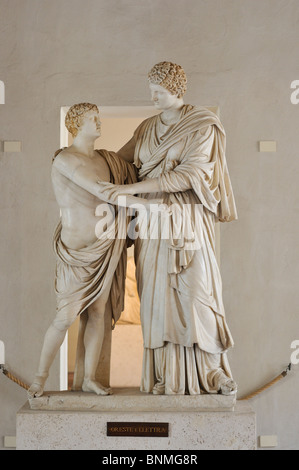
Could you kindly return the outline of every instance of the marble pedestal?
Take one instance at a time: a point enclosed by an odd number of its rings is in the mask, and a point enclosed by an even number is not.
[[[256,446],[255,414],[246,402],[239,402],[232,396],[211,395],[189,396],[156,396],[143,394],[136,389],[119,389],[114,391],[114,395],[103,397],[81,392],[46,392],[43,397],[32,399],[23,406],[17,414],[17,450],[254,450]],[[107,422],[133,423],[169,423],[169,437],[149,437],[107,436]]]

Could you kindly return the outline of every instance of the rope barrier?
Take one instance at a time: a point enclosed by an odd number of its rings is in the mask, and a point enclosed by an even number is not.
[[[5,376],[9,379],[14,382],[21,387],[27,390],[29,389],[29,385],[23,382],[11,373],[4,368],[4,366],[0,365],[0,368]]]
[[[271,381],[265,385],[254,392],[243,397],[244,398],[238,399],[241,401],[249,400],[252,398],[253,398],[261,393],[265,390],[269,388],[273,385],[278,382],[282,379],[286,377],[288,373],[291,369],[291,362],[286,369],[279,375]]]
[[[255,397],[282,379],[286,377],[288,373],[291,369],[291,362],[286,369],[279,375],[271,381],[265,385],[254,392],[243,397],[238,400],[243,401],[249,400]],[[14,382],[21,387],[27,390],[29,389],[29,385],[23,382],[11,373],[6,370],[3,365],[0,365],[0,369],[6,377]]]

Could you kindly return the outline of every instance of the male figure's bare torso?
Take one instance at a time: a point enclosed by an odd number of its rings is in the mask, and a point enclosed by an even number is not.
[[[73,181],[74,173],[78,168],[93,173],[94,177],[94,181],[100,180],[101,181],[110,182],[110,170],[106,161],[96,150],[92,158],[82,154],[72,152],[71,146],[61,152],[54,161],[52,169],[52,181],[56,199],[60,208],[62,225],[61,238],[63,242],[68,248],[75,249],[80,249],[90,245],[96,241],[95,227],[100,218],[95,215],[96,208],[102,202],[99,198],[77,184]]]

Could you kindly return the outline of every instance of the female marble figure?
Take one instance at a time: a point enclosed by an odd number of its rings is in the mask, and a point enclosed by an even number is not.
[[[139,182],[124,186],[105,186],[112,193],[140,194],[146,198],[152,197],[161,198],[169,206],[179,208],[184,215],[184,229],[177,236],[175,232],[179,224],[178,210],[171,210],[170,231],[168,239],[161,237],[137,237],[135,242],[136,276],[141,305],[140,309],[144,343],[144,351],[141,390],[149,393],[160,394],[198,394],[202,392],[230,394],[236,392],[236,385],[232,378],[226,354],[227,350],[233,346],[233,340],[226,322],[222,296],[221,278],[215,255],[215,221],[227,222],[237,218],[235,204],[225,157],[225,131],[217,116],[207,109],[184,104],[183,95],[186,90],[186,75],[181,67],[168,61],[154,65],[148,76],[151,95],[155,106],[161,113],[144,121],[136,130],[133,137],[117,154],[126,160],[133,161],[139,172]],[[141,215],[138,219],[139,233],[150,227],[151,220]],[[194,244],[194,237],[201,243]],[[182,212],[185,207],[189,207],[189,211]],[[191,240],[189,234],[194,234]]]

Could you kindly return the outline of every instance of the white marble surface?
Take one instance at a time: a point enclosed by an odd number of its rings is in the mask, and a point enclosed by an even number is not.
[[[29,407],[33,410],[64,411],[127,411],[144,411],[148,412],[163,411],[192,411],[196,412],[205,411],[233,411],[236,401],[235,395],[230,396],[226,396],[215,394],[206,394],[190,396],[180,395],[156,395],[141,393],[138,388],[119,388],[113,390],[113,395],[109,396],[98,396],[92,393],[87,393],[70,391],[58,392],[46,392],[42,397],[29,399]]]

